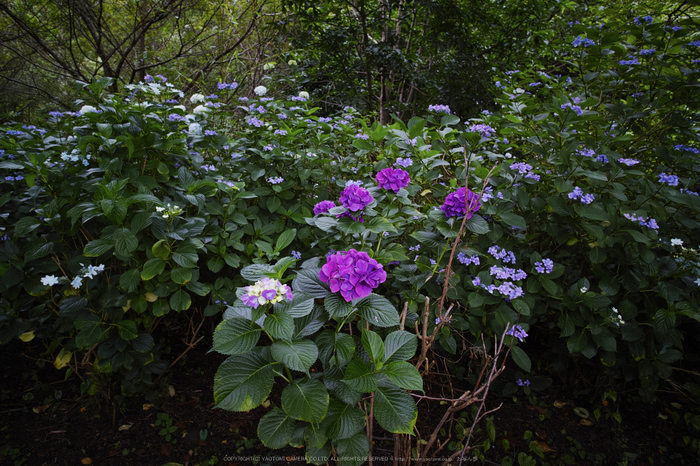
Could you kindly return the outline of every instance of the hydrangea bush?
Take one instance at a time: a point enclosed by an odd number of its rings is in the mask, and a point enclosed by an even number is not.
[[[449,359],[469,341],[489,350],[505,329],[513,363],[504,374],[503,392],[512,393],[527,382],[528,389],[543,389],[549,381],[534,366],[561,372],[592,371],[609,385],[629,383],[648,399],[683,357],[685,332],[698,322],[700,210],[697,119],[697,48],[684,23],[671,27],[645,19],[635,24],[572,25],[568,36],[557,41],[556,62],[532,73],[512,71],[498,78],[500,110],[466,121],[437,104],[430,116],[384,126],[366,121],[349,106],[334,116],[320,116],[304,94],[276,98],[261,85],[243,94],[240,86],[217,86],[220,96],[198,93],[187,99],[173,88],[157,82],[130,87],[125,95],[106,95],[107,80],[84,85],[83,112],[50,115],[44,128],[5,128],[2,142],[1,290],[0,340],[41,338],[57,368],[91,372],[86,388],[94,394],[116,380],[126,394],[141,390],[166,369],[156,342],[158,325],[169,320],[219,319],[213,349],[230,357],[219,367],[214,386],[216,407],[244,412],[265,403],[275,383],[283,384],[281,400],[260,420],[259,437],[268,448],[306,445],[308,458],[365,457],[371,447],[365,431],[371,399],[375,419],[388,432],[411,434],[418,412],[409,390],[422,390],[422,379],[414,363],[417,323],[436,331],[437,351]],[[464,364],[448,363],[456,376],[472,380]]]

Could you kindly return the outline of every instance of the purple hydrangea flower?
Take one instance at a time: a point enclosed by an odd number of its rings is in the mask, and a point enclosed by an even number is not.
[[[366,189],[354,184],[351,184],[346,186],[344,190],[341,192],[340,199],[341,205],[352,212],[357,212],[363,209],[374,201],[374,199],[367,189]]]
[[[383,189],[393,191],[394,193],[398,193],[400,189],[408,185],[410,181],[409,173],[401,169],[397,169],[389,167],[378,172],[376,179],[379,186]]]
[[[397,165],[406,168],[412,165],[413,163],[411,159],[409,158],[402,158],[400,157],[396,159],[396,161],[395,165]]]
[[[328,212],[331,208],[336,207],[336,205],[333,201],[327,200],[319,202],[315,205],[313,211],[315,216],[316,215],[320,215],[320,214]]]
[[[523,381],[522,379],[518,379],[516,382],[517,385],[522,387],[523,386],[530,386],[530,381],[528,380]]]
[[[329,284],[333,293],[339,292],[345,301],[349,302],[369,296],[373,290],[386,280],[386,273],[381,264],[369,257],[366,252],[351,249],[346,252],[342,251],[327,257],[327,262],[321,269],[319,273],[320,280]]]
[[[444,203],[441,207],[441,209],[447,217],[461,217],[466,215],[468,220],[472,217],[474,212],[478,211],[481,206],[478,195],[463,187],[462,187],[447,196]]]

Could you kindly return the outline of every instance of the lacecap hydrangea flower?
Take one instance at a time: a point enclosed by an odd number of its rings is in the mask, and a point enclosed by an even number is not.
[[[473,213],[479,210],[481,206],[478,195],[463,187],[462,187],[447,196],[441,209],[447,217],[461,217],[466,215],[467,219],[471,219]]]
[[[376,179],[380,188],[393,191],[394,193],[398,193],[400,189],[408,185],[410,181],[409,173],[401,169],[397,169],[389,167],[378,172]]]
[[[246,293],[241,296],[241,300],[244,304],[253,308],[270,303],[274,304],[279,302],[286,298],[291,301],[293,297],[292,291],[290,287],[282,284],[279,280],[269,278],[265,278],[252,285],[245,287]]]
[[[373,290],[386,280],[386,274],[382,265],[370,257],[366,252],[351,249],[346,252],[342,251],[328,256],[326,264],[321,269],[319,273],[320,280],[329,284],[333,293],[339,292],[345,301],[349,302],[369,296]]]

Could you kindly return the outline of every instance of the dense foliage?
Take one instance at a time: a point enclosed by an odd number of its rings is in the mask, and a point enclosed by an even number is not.
[[[463,121],[442,103],[432,104],[428,115],[382,126],[347,106],[335,116],[318,116],[309,94],[269,97],[267,87],[256,86],[253,97],[233,97],[237,84],[220,82],[204,94],[185,96],[162,77],[150,78],[117,94],[109,93],[110,78],[82,84],[78,112],[51,114],[44,127],[19,126],[3,129],[0,267],[0,341],[41,339],[56,367],[80,375],[89,394],[142,393],[166,368],[158,329],[177,323],[192,328],[198,319],[217,319],[213,350],[231,356],[220,367],[214,387],[217,408],[245,411],[265,403],[275,383],[283,384],[281,403],[261,419],[258,437],[270,448],[307,445],[307,456],[323,463],[333,452],[361,464],[372,446],[365,430],[372,415],[387,432],[412,434],[417,417],[416,404],[407,390],[422,391],[421,363],[408,363],[426,343],[418,325],[432,332],[439,344],[431,349],[449,360],[473,344],[490,352],[504,333],[512,363],[503,375],[502,392],[513,394],[519,385],[541,390],[550,382],[546,374],[593,374],[599,381],[598,391],[630,385],[647,401],[692,351],[686,344],[700,320],[698,309],[700,216],[697,71],[700,47],[692,20],[665,24],[648,15],[625,23],[571,24],[569,34],[551,41],[552,54],[535,70],[511,70],[496,79],[498,111],[483,111],[478,118]],[[453,374],[476,384],[465,363],[450,361]]]

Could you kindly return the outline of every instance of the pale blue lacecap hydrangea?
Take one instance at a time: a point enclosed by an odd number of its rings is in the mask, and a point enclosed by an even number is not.
[[[474,124],[466,130],[470,132],[475,132],[479,133],[483,137],[490,137],[495,133],[495,129],[490,126],[486,124]]]
[[[541,261],[536,261],[534,265],[537,272],[543,274],[548,274],[552,272],[554,265],[553,261],[550,259],[544,259]]]
[[[451,114],[451,112],[449,106],[445,105],[429,105],[428,110],[433,112],[440,113]]]
[[[581,107],[577,105],[574,105],[570,103],[566,103],[560,106],[562,107],[560,108],[564,109],[568,108],[572,110],[579,116],[583,115],[583,111]]]
[[[679,180],[678,176],[674,175],[668,175],[665,173],[661,173],[659,176],[659,182],[666,183],[670,186],[678,186],[679,182]]]
[[[467,256],[462,252],[460,252],[457,257],[458,260],[461,264],[466,265],[474,264],[475,265],[480,265],[480,259],[478,255]]]
[[[255,308],[261,305],[270,304],[275,304],[282,301],[285,298],[290,301],[294,298],[290,287],[282,284],[279,280],[269,278],[265,278],[252,285],[245,287],[246,293],[241,296],[241,301],[246,305]]]
[[[632,166],[637,164],[640,163],[638,160],[629,158],[621,158],[617,161],[628,166]]]
[[[528,380],[523,381],[522,379],[518,379],[516,382],[517,385],[522,387],[523,386],[530,386],[530,381]]]
[[[577,36],[574,40],[572,44],[575,47],[582,45],[585,47],[595,45],[595,41],[591,39],[579,36]]]
[[[402,158],[400,157],[396,159],[396,161],[395,165],[397,165],[405,168],[410,167],[413,163],[413,162],[411,158]]]
[[[270,184],[279,184],[283,182],[285,180],[281,177],[271,177],[267,179]]]
[[[636,57],[634,57],[628,60],[620,60],[619,63],[621,65],[638,65],[640,64],[638,58]]]
[[[521,343],[528,335],[524,329],[519,325],[516,325],[510,328],[506,334],[509,335],[513,336],[519,340]]]
[[[682,193],[684,193],[695,196],[699,196],[698,192],[692,191],[685,188],[681,188],[680,191]]]
[[[512,251],[508,251],[496,245],[489,247],[488,252],[495,258],[501,260],[505,263],[515,264],[516,258]]]
[[[652,49],[644,49],[639,51],[639,54],[643,56],[651,55],[655,53],[656,51],[656,49]]]
[[[301,253],[297,251],[292,251],[291,254],[294,259],[300,259],[301,257]]]
[[[274,131],[274,135],[286,136],[288,134],[286,130],[284,130],[278,129]]]
[[[357,133],[355,136],[356,139],[368,140],[370,136],[362,133]]]
[[[382,265],[372,258],[366,252],[352,249],[345,252],[339,252],[327,257],[327,262],[321,269],[319,273],[320,280],[329,284],[332,293],[339,292],[345,301],[349,302],[369,296],[378,286],[386,280],[386,274]]]
[[[581,202],[585,204],[591,204],[595,199],[594,194],[585,194],[580,187],[576,186],[572,192],[568,194],[568,198],[575,200],[580,199]]]
[[[248,124],[256,127],[260,127],[264,125],[263,121],[260,120],[255,117],[252,117],[247,120],[247,122]]]
[[[496,279],[504,280],[506,279],[519,280],[523,280],[527,278],[527,273],[520,269],[516,270],[511,268],[505,267],[500,267],[494,264],[490,269],[490,275],[496,277]]]
[[[691,152],[696,154],[700,154],[700,149],[680,144],[673,147],[675,148],[675,149],[680,151]]]
[[[606,163],[610,162],[605,154],[600,154],[596,156],[596,161]]]
[[[657,230],[659,227],[655,219],[651,218],[645,218],[640,216],[634,215],[636,214],[624,213],[624,217],[643,226],[647,227],[651,229]]]

